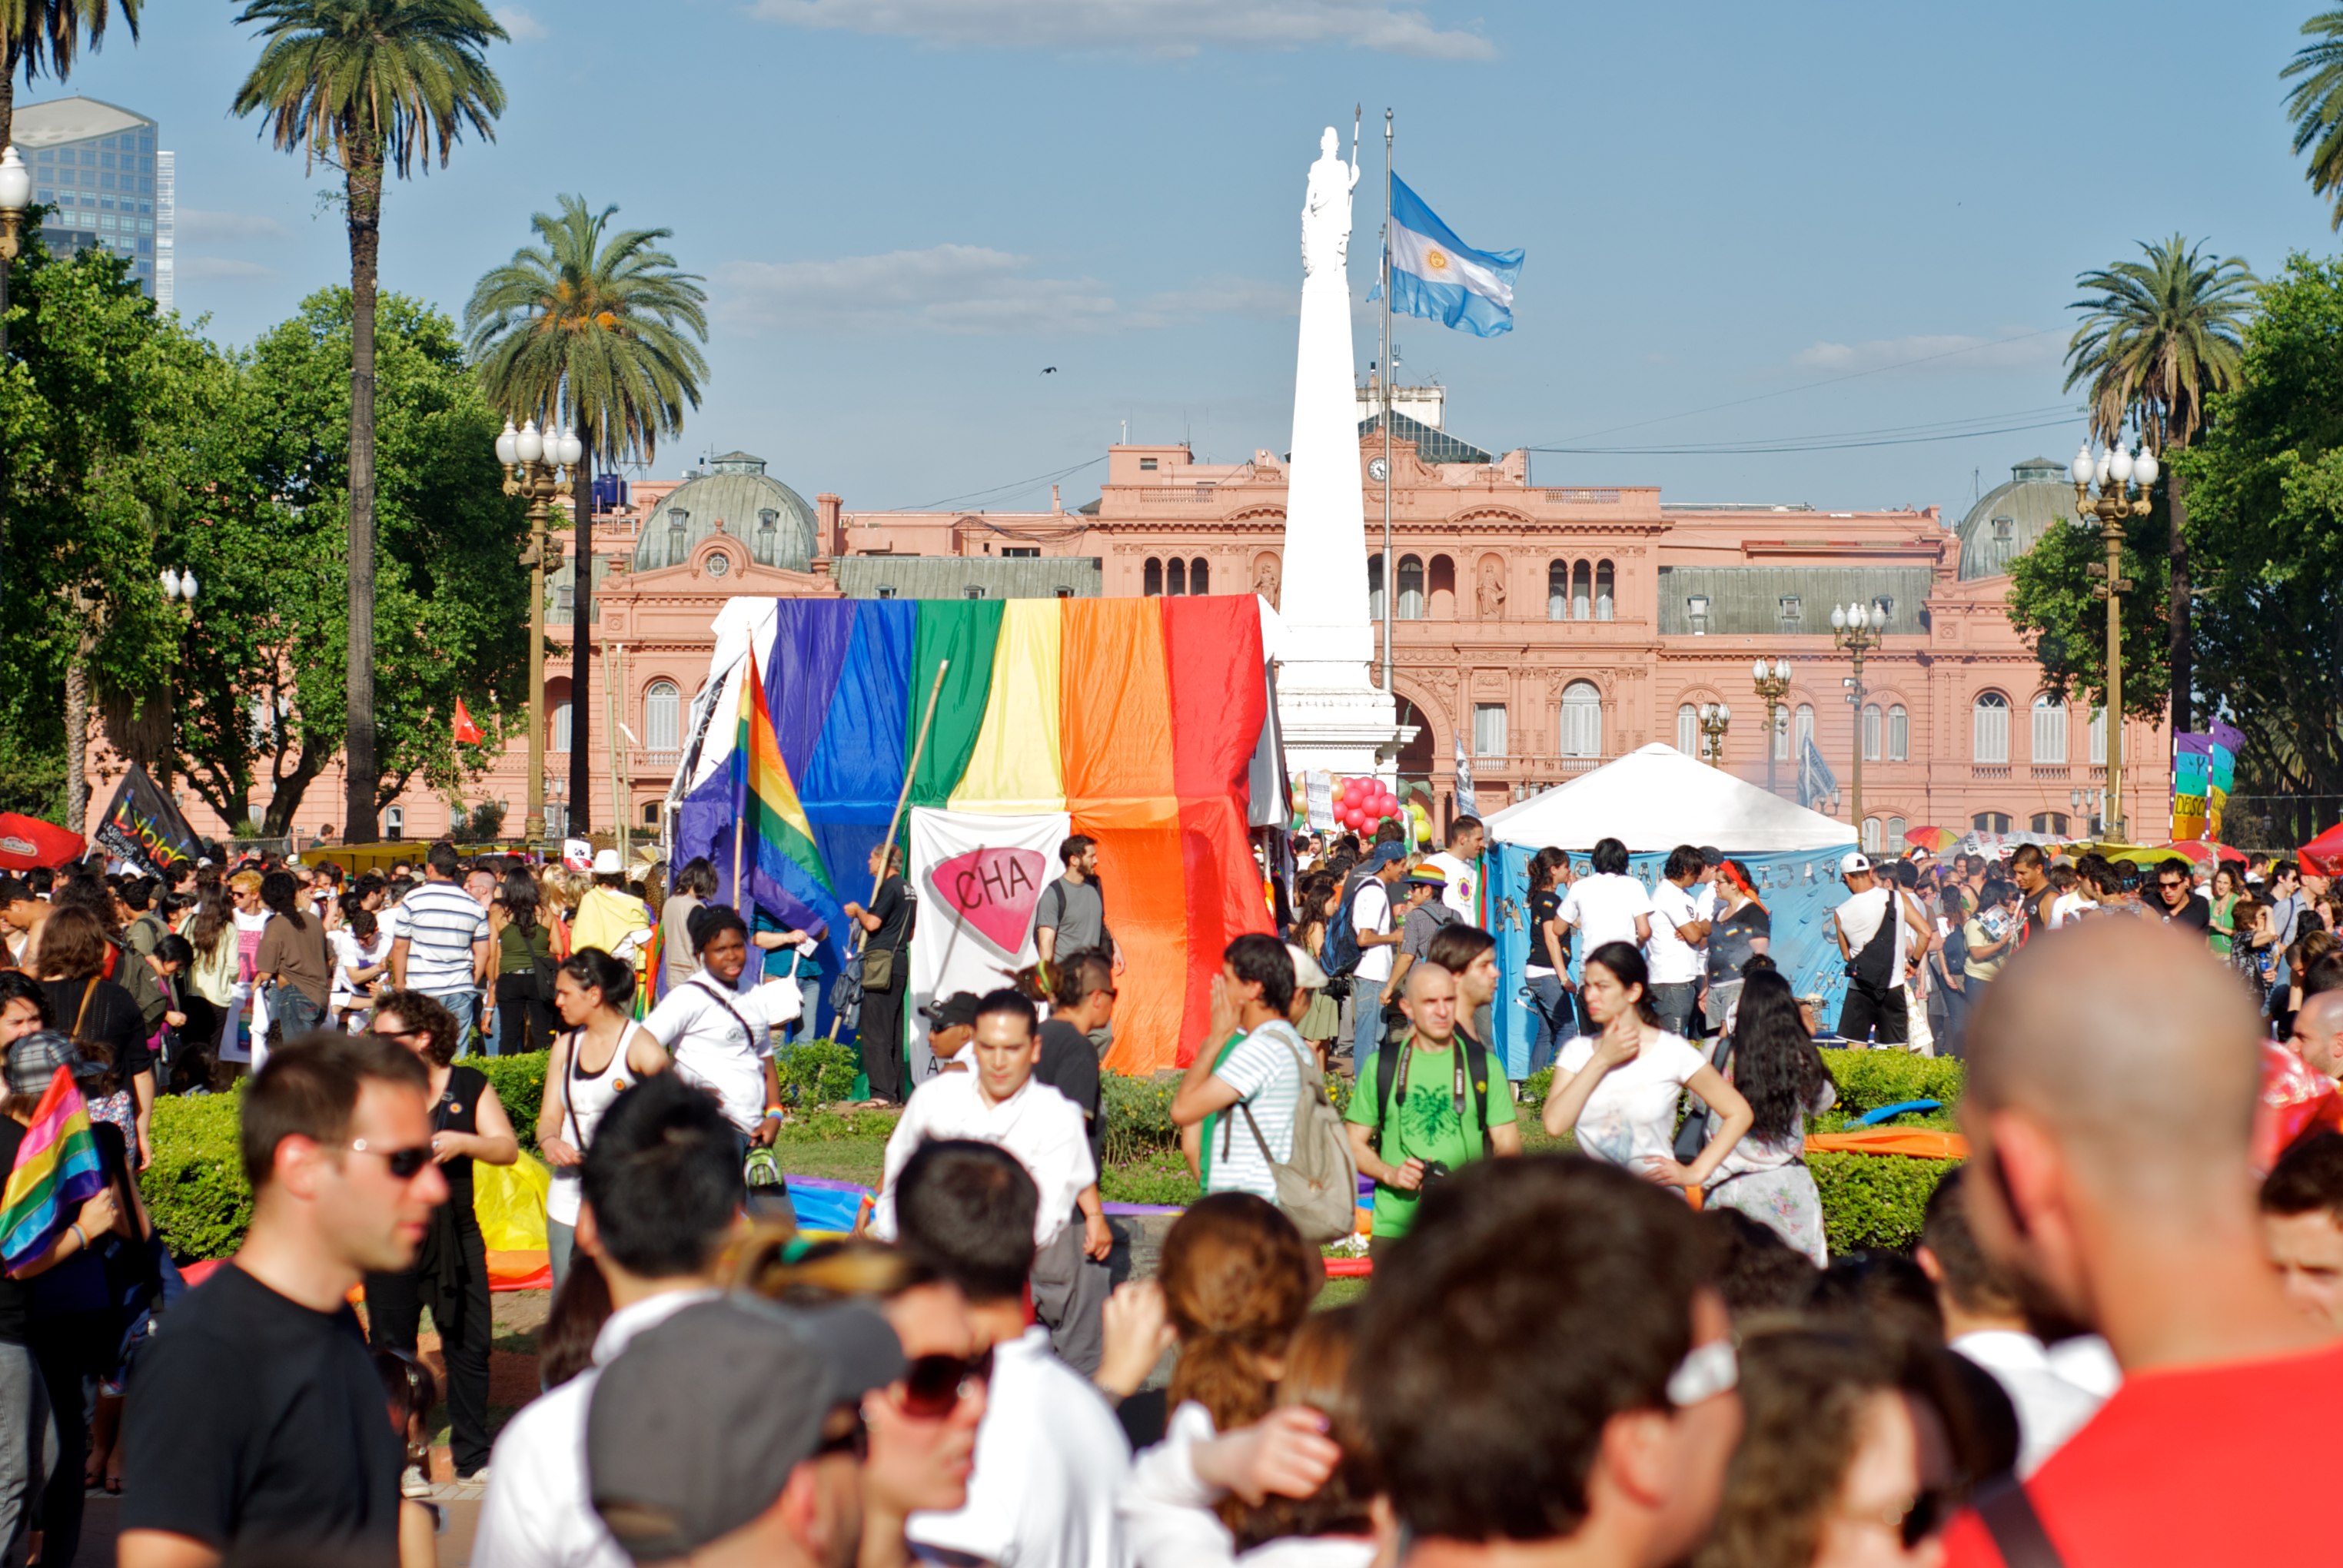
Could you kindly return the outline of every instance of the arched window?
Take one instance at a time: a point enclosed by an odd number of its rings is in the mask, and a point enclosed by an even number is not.
[[[1373,622],[1380,624],[1384,615],[1384,558],[1378,552],[1370,555],[1368,563],[1369,601],[1369,618]]]
[[[1210,570],[1208,561],[1202,558],[1196,558],[1191,563],[1189,572],[1189,591],[1192,596],[1202,596],[1210,593]]]
[[[1572,610],[1571,619],[1581,621],[1592,619],[1592,571],[1588,562],[1580,560],[1573,568]]]
[[[1878,704],[1865,704],[1862,716],[1862,742],[1864,759],[1868,761],[1880,760],[1882,754],[1883,727],[1883,710]]]
[[[643,827],[657,829],[659,820],[660,802],[654,800],[644,803],[641,813]]]
[[[1172,558],[1167,564],[1165,592],[1168,596],[1176,597],[1183,596],[1188,592],[1186,563],[1179,558]]]
[[[2011,817],[2006,813],[1987,811],[1973,814],[1971,826],[1977,831],[2004,834],[2010,830]]]
[[[1613,564],[1606,559],[1598,563],[1594,576],[1594,618],[1599,621],[1611,621],[1614,617],[1614,577]]]
[[[1885,819],[1885,835],[1887,846],[1891,852],[1901,853],[1905,848],[1905,836],[1907,830],[1907,819],[1899,816],[1891,816]]]
[[[1427,582],[1427,611],[1432,618],[1451,619],[1456,617],[1455,590],[1455,565],[1451,557],[1442,553],[1432,558],[1429,564]]]
[[[2090,711],[2088,732],[2088,754],[2090,766],[2106,766],[2107,751],[2107,730],[2105,709],[2095,707]]]
[[[1600,691],[1593,683],[1582,680],[1571,683],[1563,692],[1560,709],[1560,755],[1574,758],[1599,758],[1603,751],[1603,722]]]
[[[2052,694],[2041,694],[2034,701],[2032,709],[2031,761],[2038,765],[2064,765],[2068,759],[2068,734],[2067,713],[2064,700]]]
[[[1160,597],[1163,590],[1163,572],[1161,560],[1157,558],[1147,558],[1143,567],[1143,597]]]
[[[2031,831],[2047,835],[2063,836],[2069,831],[2069,819],[2067,813],[2055,812],[2035,813],[2030,820]]]
[[[1973,709],[1973,761],[1978,764],[2006,764],[2009,761],[2010,712],[2007,699],[1998,692],[1986,691],[1976,698]]]
[[[1799,704],[1795,710],[1792,739],[1793,743],[1792,755],[1803,759],[1806,747],[1815,739],[1815,711],[1810,704]]]
[[[1866,854],[1876,855],[1882,853],[1883,842],[1883,825],[1880,819],[1874,817],[1866,817],[1861,826],[1860,840],[1862,849]]]
[[[568,699],[562,699],[555,703],[551,709],[548,750],[558,753],[567,753],[571,749],[572,722],[572,704]]]
[[[1900,761],[1909,759],[1909,721],[1907,710],[1902,704],[1891,705],[1887,711],[1886,759]]]
[[[1689,702],[1679,706],[1676,717],[1676,748],[1686,756],[1698,757],[1700,748],[1700,734],[1697,708]]]
[[[1549,564],[1547,588],[1547,615],[1550,621],[1562,621],[1569,618],[1569,571],[1567,563],[1556,559]]]
[[[1419,619],[1423,618],[1425,575],[1423,562],[1420,558],[1411,555],[1399,558],[1397,565],[1398,597],[1396,606],[1396,618],[1403,619]]]
[[[653,683],[646,691],[644,700],[644,738],[646,749],[655,755],[673,754],[679,750],[680,705],[679,688],[671,682],[661,680]]]

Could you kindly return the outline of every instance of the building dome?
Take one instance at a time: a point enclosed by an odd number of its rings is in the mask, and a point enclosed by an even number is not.
[[[685,564],[702,542],[719,531],[743,543],[759,564],[795,571],[809,571],[817,538],[817,516],[803,498],[766,473],[766,460],[737,450],[712,459],[709,471],[669,492],[645,519],[633,563],[638,571]]]
[[[1968,580],[2005,574],[2049,528],[2072,519],[2076,511],[2073,488],[2066,465],[2042,457],[2013,466],[2013,478],[1981,498],[1955,529],[1960,541],[1959,578]]]

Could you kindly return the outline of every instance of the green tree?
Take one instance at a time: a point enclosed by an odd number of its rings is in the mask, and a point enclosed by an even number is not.
[[[134,41],[137,39],[140,0],[0,0],[0,148],[11,144],[15,83],[20,70],[28,84],[45,69],[61,82],[68,76],[85,38],[92,50],[101,47],[110,15],[118,8]]]
[[[2014,628],[2032,640],[2045,689],[2103,709],[2107,702],[2106,603],[2096,596],[2091,567],[2104,562],[2104,548],[2096,531],[2086,532],[2063,520],[2011,565],[2010,618]],[[2127,530],[2122,571],[2134,586],[2118,599],[2123,638],[2125,711],[2130,716],[2151,720],[2163,717],[2170,687],[2164,623],[2170,556],[2167,545],[2169,516],[2160,498],[2151,514]]]
[[[2235,389],[2209,399],[2210,424],[2196,447],[2176,457],[2191,493],[2190,541],[2204,585],[2199,600],[2198,648],[2203,685],[2219,695],[2221,715],[2245,733],[2236,795],[2272,798],[2273,829],[2283,841],[2300,842],[2331,822],[2343,792],[2343,260],[2316,261],[2298,254],[2261,295],[2258,314],[2246,331],[2242,368]]]
[[[565,409],[587,448],[576,491],[588,496],[596,461],[614,465],[629,456],[653,461],[659,438],[679,432],[686,407],[698,407],[706,365],[697,343],[707,340],[706,297],[699,276],[681,272],[659,244],[672,236],[668,228],[610,231],[616,206],[593,213],[581,196],[563,196],[558,216],[538,213],[531,222],[541,240],[480,278],[466,308],[466,330],[491,402],[508,414],[550,422]],[[591,506],[573,505],[575,572],[570,768],[571,831],[586,829],[590,795],[589,705]]]
[[[508,36],[478,0],[251,0],[236,21],[258,25],[265,40],[259,59],[233,102],[235,114],[262,116],[274,146],[334,164],[342,170],[354,306],[348,453],[346,832],[352,842],[375,838],[381,772],[375,688],[377,593],[376,316],[381,206],[387,171],[407,178],[418,160],[427,170],[434,149],[444,167],[453,145],[468,130],[493,140],[493,122],[504,106],[504,89],[484,58],[488,44]]]
[[[2343,9],[2321,13],[2302,24],[2299,33],[2314,41],[2300,47],[2281,73],[2281,80],[2298,81],[2286,101],[2287,113],[2295,125],[2293,152],[2310,155],[2305,173],[2317,195],[2333,199],[2332,226],[2343,229]]]
[[[350,629],[345,588],[354,311],[350,292],[337,288],[310,297],[299,316],[269,331],[241,361],[236,407],[222,425],[203,521],[172,541],[203,584],[179,684],[189,699],[178,744],[191,786],[227,820],[252,815],[256,787],[269,785],[264,830],[279,835],[295,826],[309,786],[337,756],[347,714],[344,675]],[[377,345],[377,510],[384,555],[376,608],[380,774],[369,815],[417,779],[454,792],[494,761],[526,689],[528,577],[518,562],[527,523],[521,504],[505,496],[492,446],[499,424],[468,368],[452,320],[394,293],[379,299]],[[465,698],[488,739],[462,748],[452,741],[449,720],[458,697]]]
[[[2135,428],[2161,457],[2188,447],[2204,428],[2206,397],[2234,384],[2241,359],[2240,336],[2258,283],[2240,259],[2210,260],[2178,234],[2165,241],[2142,243],[2144,257],[2081,275],[2077,286],[2094,292],[2074,305],[2087,313],[2068,346],[2066,388],[2088,387],[2091,433],[2112,446]],[[2167,620],[2164,662],[2174,732],[2192,729],[2191,589],[2187,551],[2186,482],[2177,466],[2167,483],[2165,598]]]

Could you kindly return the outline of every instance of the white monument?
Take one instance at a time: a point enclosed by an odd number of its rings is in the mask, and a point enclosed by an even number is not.
[[[1328,126],[1309,176],[1302,224],[1303,278],[1280,608],[1286,635],[1278,651],[1278,716],[1290,767],[1392,777],[1399,734],[1394,700],[1370,679],[1375,637],[1369,615],[1368,558],[1346,257],[1358,166],[1342,158],[1337,130]]]

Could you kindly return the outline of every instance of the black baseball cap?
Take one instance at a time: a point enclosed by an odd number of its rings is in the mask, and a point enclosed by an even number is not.
[[[586,1435],[590,1497],[607,1529],[636,1563],[680,1559],[751,1523],[778,1499],[796,1466],[816,1456],[830,1413],[901,1376],[906,1362],[897,1337],[881,1314],[860,1302],[797,1310],[736,1294],[690,1306],[637,1339],[600,1373],[591,1397]]]
[[[980,1000],[975,993],[961,991],[930,1002],[920,1010],[933,1030],[959,1027],[973,1027]]]

